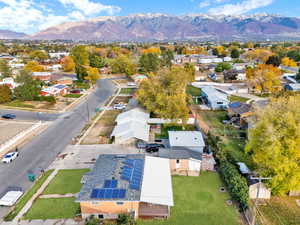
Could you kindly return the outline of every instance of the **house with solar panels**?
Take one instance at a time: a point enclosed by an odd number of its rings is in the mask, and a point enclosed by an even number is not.
[[[83,185],[76,201],[80,203],[82,217],[86,218],[92,215],[102,219],[113,219],[117,218],[119,214],[127,214],[131,215],[135,218],[168,218],[170,215],[170,207],[174,205],[169,160],[163,158],[141,155],[142,154],[119,155],[111,155],[100,155],[95,164],[91,172],[87,173],[82,179]]]
[[[43,87],[40,93],[41,96],[63,96],[67,94],[68,90],[68,86],[60,84],[56,84],[56,85],[44,88]]]

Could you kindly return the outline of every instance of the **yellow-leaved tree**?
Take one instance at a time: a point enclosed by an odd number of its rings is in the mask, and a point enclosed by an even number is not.
[[[39,64],[38,62],[34,61],[30,61],[25,65],[24,69],[29,72],[41,72],[45,71],[44,67],[40,65]]]
[[[92,84],[96,84],[97,80],[100,78],[100,74],[98,69],[97,68],[89,67],[87,69],[87,73],[88,75],[84,78],[87,80],[91,81]]]
[[[292,59],[289,58],[289,57],[286,57],[282,58],[282,63],[284,66],[291,67],[297,67],[297,63]]]
[[[293,96],[283,97],[271,100],[268,106],[262,109],[257,109],[255,113],[256,117],[256,123],[254,127],[250,129],[248,142],[245,150],[252,154],[253,161],[255,162],[258,171],[261,176],[271,177],[272,179],[268,181],[270,187],[273,193],[279,195],[283,195],[290,191],[300,191],[300,95]]]
[[[261,48],[257,48],[259,49],[256,49],[249,51],[245,54],[246,58],[250,59],[251,60],[256,60],[256,61],[265,63],[272,54],[273,56],[273,54],[270,50]]]
[[[75,70],[75,63],[73,59],[71,58],[73,57],[67,56],[66,56],[62,59],[61,64],[64,72],[74,72]]]
[[[165,69],[158,71],[157,75],[152,74],[148,79],[142,82],[137,94],[138,101],[151,112],[155,113],[157,115],[162,118],[172,120],[172,122],[178,122],[178,120],[183,120],[181,121],[186,122],[188,118],[188,114],[189,110],[187,106],[187,101],[188,97],[185,90],[187,85],[190,80],[190,74],[184,68],[174,67],[170,69]]]
[[[261,93],[274,93],[280,91],[282,88],[280,80],[280,77],[282,73],[280,69],[272,65],[260,64],[257,67],[253,68],[247,68],[246,73],[247,78],[249,85],[253,87],[258,91]]]

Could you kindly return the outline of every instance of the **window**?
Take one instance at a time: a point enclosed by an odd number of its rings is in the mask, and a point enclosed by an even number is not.
[[[180,162],[179,158],[178,160],[177,158],[176,163],[179,164]]]
[[[224,103],[222,102],[217,102],[217,104],[222,105]]]
[[[116,202],[117,205],[123,205],[125,203],[123,202]]]
[[[98,217],[99,219],[103,219],[104,217],[104,215],[103,214],[99,214]]]

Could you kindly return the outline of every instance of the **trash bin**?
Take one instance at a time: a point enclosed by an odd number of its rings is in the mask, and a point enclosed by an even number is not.
[[[35,174],[31,173],[28,173],[27,176],[29,181],[34,182],[35,180]]]

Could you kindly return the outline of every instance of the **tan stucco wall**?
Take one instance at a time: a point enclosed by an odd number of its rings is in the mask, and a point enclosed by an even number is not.
[[[170,164],[171,174],[174,175],[194,176],[199,176],[200,172],[201,171],[189,171],[189,160],[187,159],[179,159],[180,165],[179,163],[179,168],[176,168],[176,159],[171,159],[169,160]]]
[[[134,211],[136,212],[136,216],[138,216],[139,202],[125,202],[124,201],[122,205],[117,205],[117,202],[111,201],[107,201],[109,202],[81,202],[80,205],[82,214],[88,216],[88,215],[97,214],[115,214],[126,213]]]

